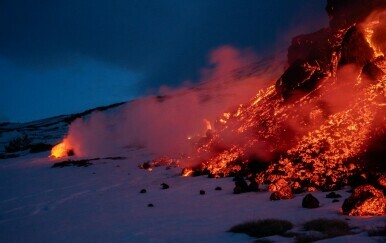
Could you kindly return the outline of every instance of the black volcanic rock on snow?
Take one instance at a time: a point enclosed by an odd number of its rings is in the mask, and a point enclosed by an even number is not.
[[[307,208],[311,209],[314,208],[318,208],[319,206],[319,202],[317,198],[315,198],[312,194],[308,194],[303,198],[302,202],[302,206],[303,208]]]

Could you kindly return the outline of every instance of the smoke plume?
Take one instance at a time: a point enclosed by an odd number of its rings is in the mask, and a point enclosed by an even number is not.
[[[113,111],[105,112],[95,112],[91,116],[76,120],[71,124],[67,138],[74,149],[76,156],[99,156],[120,155],[125,151],[138,148],[144,148],[149,152],[156,155],[184,153],[188,153],[192,147],[190,138],[197,136],[204,136],[208,128],[215,129],[214,122],[223,112],[234,110],[239,104],[247,102],[260,89],[274,82],[283,69],[283,59],[272,58],[267,61],[260,59],[249,49],[240,50],[230,46],[222,46],[212,51],[209,56],[209,66],[202,69],[199,84],[195,86],[189,85],[179,88],[161,87],[158,96],[147,97],[129,102]]]

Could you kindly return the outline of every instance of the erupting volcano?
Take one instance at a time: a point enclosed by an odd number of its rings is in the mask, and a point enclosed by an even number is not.
[[[370,1],[364,4],[360,1],[332,1],[328,1],[327,9],[330,19],[330,26],[314,33],[295,37],[288,51],[288,68],[275,84],[259,92],[248,104],[241,104],[237,110],[229,113],[218,119],[212,131],[196,143],[196,152],[187,159],[201,164],[183,171],[183,175],[206,174],[215,177],[235,175],[248,177],[252,181],[260,184],[267,183],[270,191],[279,191],[288,185],[295,192],[318,189],[327,190],[334,190],[351,183],[371,183],[382,188],[377,179],[385,175],[386,168],[384,160],[386,156],[385,140],[386,132],[386,60],[385,56],[386,30],[386,1]],[[371,206],[382,209],[374,214],[369,210],[357,214],[362,215],[370,214],[381,215],[386,213],[386,202],[382,194],[380,202]]]
[[[326,9],[330,19],[329,26],[316,32],[295,37],[288,49],[286,70],[276,82],[269,87],[261,89],[249,102],[241,104],[234,111],[226,111],[212,123],[204,118],[207,131],[204,136],[188,136],[188,140],[193,144],[194,150],[172,160],[182,166],[188,165],[182,172],[182,176],[201,175],[206,174],[212,177],[236,176],[249,179],[252,183],[267,184],[270,191],[290,190],[294,192],[313,191],[317,189],[328,191],[340,189],[343,185],[357,185],[369,184],[384,190],[385,164],[386,150],[385,146],[386,130],[386,2],[382,0],[360,1],[338,0],[328,0]],[[386,211],[386,201],[381,190],[374,194],[376,202],[365,207],[369,209],[354,213],[348,209],[344,213],[355,215],[384,215]],[[66,156],[69,150],[66,140],[53,148],[52,153],[54,157]],[[163,164],[165,158],[152,163]],[[364,190],[377,190],[363,186]],[[158,102],[162,102],[166,97],[161,97]],[[373,211],[374,206],[382,209]]]

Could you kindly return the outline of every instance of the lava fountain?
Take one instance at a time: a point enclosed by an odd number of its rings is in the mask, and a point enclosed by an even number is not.
[[[56,158],[60,158],[70,156],[74,154],[73,149],[68,139],[66,137],[62,142],[54,146],[51,150],[51,157]]]

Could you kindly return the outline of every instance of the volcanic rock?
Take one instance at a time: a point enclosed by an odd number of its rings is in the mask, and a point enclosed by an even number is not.
[[[286,186],[277,191],[273,192],[270,197],[270,200],[281,200],[292,199],[293,197],[293,195],[291,187],[287,186]]]
[[[326,198],[341,198],[341,195],[334,192],[332,192],[328,194],[327,193]]]
[[[368,75],[366,76],[373,80],[380,80],[385,74],[379,67],[378,65],[372,62],[368,62],[364,67],[363,66],[362,73]]]
[[[304,208],[308,208],[312,209],[313,208],[317,208],[319,207],[319,203],[318,199],[313,196],[313,195],[309,193],[310,194],[308,194],[303,198],[302,203],[302,207]]]
[[[382,188],[383,186],[384,191],[386,188],[386,174],[381,175],[378,179],[378,183]]]
[[[319,68],[315,66],[311,66],[308,62],[301,60],[296,60],[284,73],[276,83],[276,90],[281,94],[284,99],[287,99],[291,97],[295,90],[307,93],[313,90],[318,80],[326,76]]]
[[[354,216],[380,216],[386,214],[386,199],[383,194],[382,191],[377,189],[370,185],[363,185],[354,189],[354,191],[352,195],[343,202],[342,208],[343,214]]]
[[[204,190],[200,190],[200,195],[205,195],[206,192]]]
[[[141,193],[146,193],[148,191],[146,189],[142,189],[140,192]]]
[[[349,29],[343,39],[342,44],[341,57],[339,65],[343,65],[353,63],[357,64],[362,66],[368,62],[374,57],[374,53],[373,49],[369,45],[369,44],[366,40],[362,32],[359,31],[357,27],[354,26]]]
[[[149,171],[152,170],[152,166],[150,162],[144,162],[143,164],[139,165],[139,168],[144,169]]]
[[[149,205],[148,203],[148,207],[154,207],[154,205],[150,203]]]
[[[245,181],[243,177],[235,177],[235,187],[234,192],[235,192],[236,188],[238,188],[237,191],[239,191],[241,193],[248,192],[249,190],[247,182]],[[236,194],[238,194],[238,193],[234,193]]]
[[[237,186],[233,189],[233,194],[238,194],[242,193],[242,191],[241,187]]]
[[[218,187],[215,188],[216,191],[218,191],[222,190],[222,188],[218,186]]]
[[[251,192],[258,192],[259,190],[259,186],[257,182],[255,180],[251,180],[251,182],[248,186],[248,191]]]
[[[169,187],[169,185],[165,183],[162,183],[161,186],[162,189],[168,189]]]

